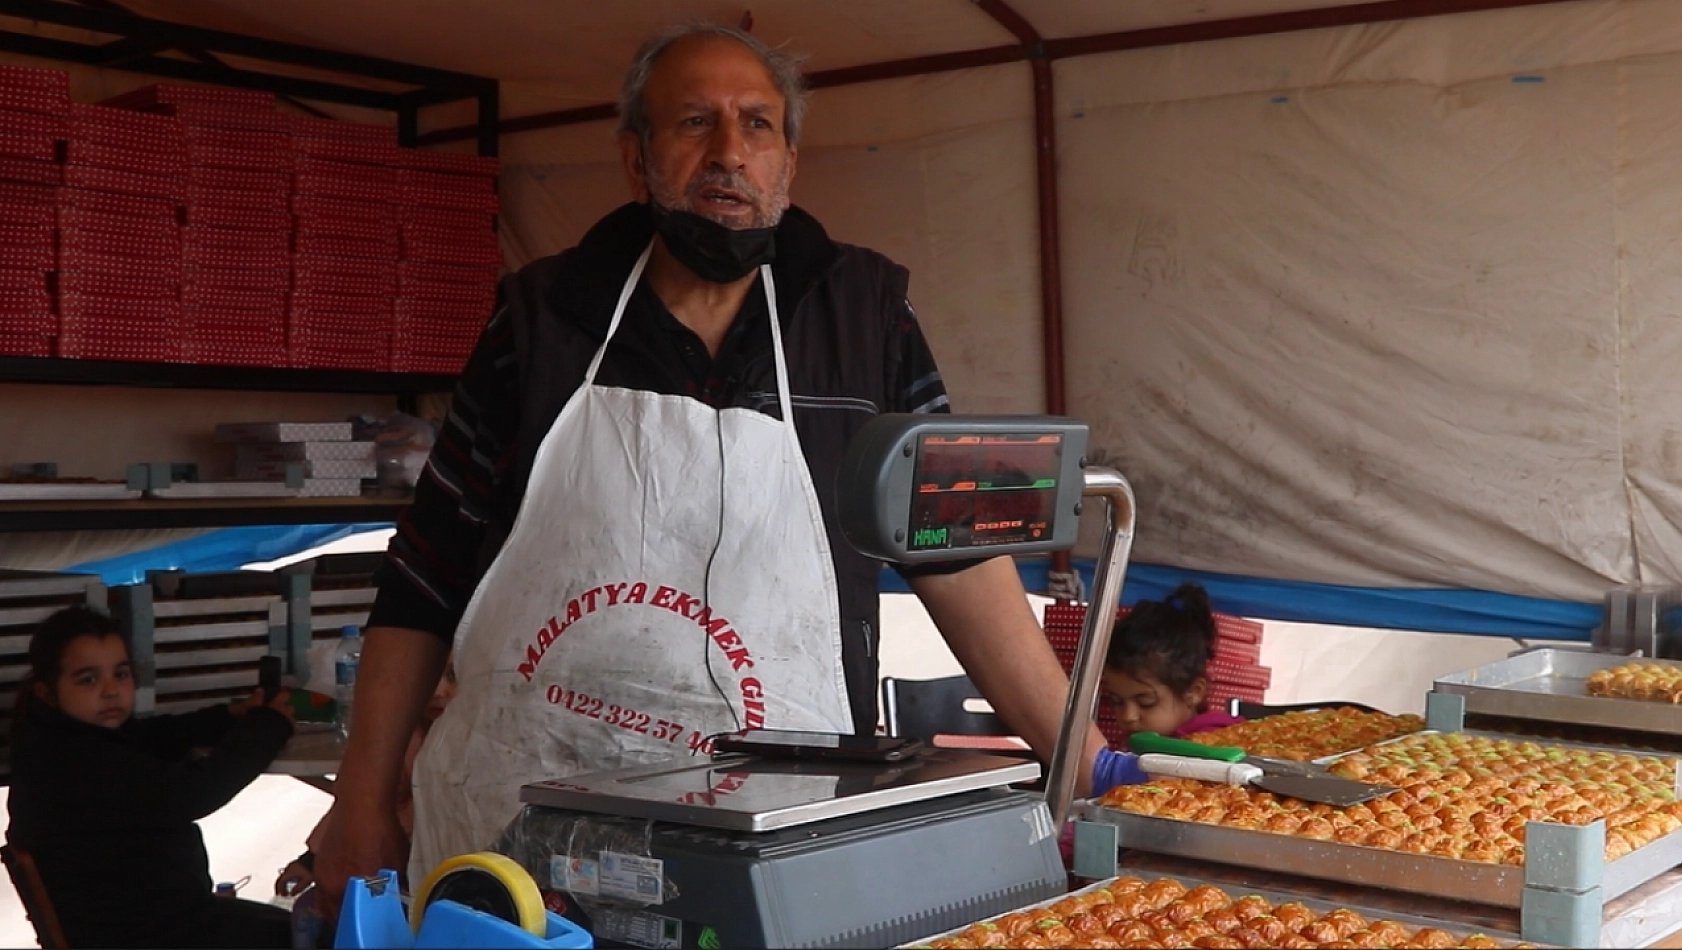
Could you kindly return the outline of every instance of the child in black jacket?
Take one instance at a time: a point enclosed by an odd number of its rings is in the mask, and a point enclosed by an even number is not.
[[[135,691],[127,643],[108,616],[86,608],[69,608],[48,618],[30,641],[31,676],[21,689],[13,735],[9,841],[32,853],[67,939],[73,947],[291,947],[287,912],[267,904],[215,896],[202,836],[196,822],[227,803],[271,762],[292,734],[292,715],[284,692],[264,704],[260,692],[242,703],[183,714],[132,719]],[[203,746],[213,749],[207,756],[194,756]]]

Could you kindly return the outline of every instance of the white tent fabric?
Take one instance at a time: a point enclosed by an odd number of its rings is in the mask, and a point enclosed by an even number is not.
[[[1682,340],[1682,262],[1676,256],[1681,210],[1682,19],[1673,0],[1583,0],[1518,9],[1087,56],[1055,62],[1069,411],[1092,422],[1097,450],[1132,479],[1141,501],[1136,559],[1197,569],[1340,584],[1463,587],[1590,601],[1615,583],[1682,580],[1682,385],[1669,365]],[[912,295],[961,412],[1034,412],[1043,405],[1033,118],[1028,65],[1019,63],[825,90],[816,93],[794,193],[839,239],[874,246],[912,267]],[[490,74],[505,80],[505,115],[609,101],[638,38],[686,16],[735,22],[742,5],[678,0],[608,6],[516,0],[482,4],[232,0],[149,0],[134,7],[152,15]],[[511,267],[567,246],[625,194],[609,122],[506,136],[503,239]],[[967,1],[881,0],[842,4],[771,0],[753,6],[756,35],[809,52],[815,69],[1006,44],[1012,37]],[[1335,4],[1252,0],[1180,3],[1040,0],[1015,6],[1049,37]],[[463,116],[440,109],[426,121],[446,125]]]

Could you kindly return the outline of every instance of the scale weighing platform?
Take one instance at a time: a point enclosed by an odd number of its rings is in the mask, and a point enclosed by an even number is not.
[[[890,947],[1055,896],[1068,889],[1056,833],[1068,811],[1081,743],[1091,722],[1097,678],[1089,653],[1102,656],[1110,625],[1089,622],[1045,794],[1010,788],[1040,778],[1038,762],[986,753],[930,748],[895,763],[700,754],[643,767],[578,775],[523,786],[520,797],[527,806],[496,845],[585,915],[599,947]],[[1112,512],[1090,615],[1113,618],[1132,532],[1132,495],[1116,472],[1085,466],[1086,427],[1071,420],[1042,417],[967,417],[879,416],[855,438],[841,467],[838,510],[846,537],[865,554],[897,562],[969,559],[1066,549],[1073,545],[1084,496],[1105,496]]]

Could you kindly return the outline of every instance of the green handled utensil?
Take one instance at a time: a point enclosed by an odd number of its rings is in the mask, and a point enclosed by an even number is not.
[[[1140,767],[1147,773],[1234,785],[1252,785],[1278,795],[1341,807],[1345,807],[1382,797],[1398,790],[1394,787],[1360,782],[1338,777],[1314,765],[1248,756],[1242,748],[1210,746],[1147,732],[1133,734],[1128,741],[1132,750],[1140,755]]]

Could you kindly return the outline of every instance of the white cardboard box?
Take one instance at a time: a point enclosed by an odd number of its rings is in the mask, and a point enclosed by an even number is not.
[[[354,436],[351,422],[249,422],[220,424],[216,426],[215,437],[219,442],[349,442]]]

